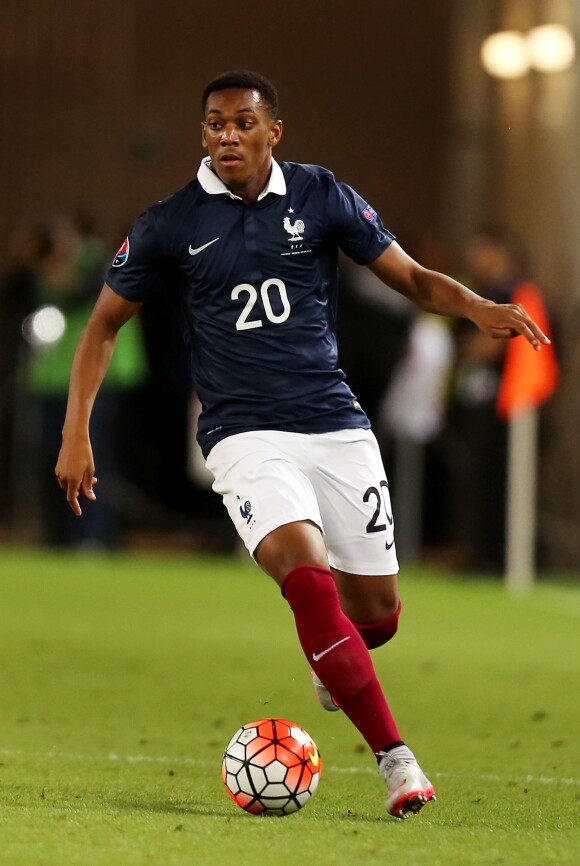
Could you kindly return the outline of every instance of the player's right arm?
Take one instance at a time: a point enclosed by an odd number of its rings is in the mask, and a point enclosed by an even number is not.
[[[96,499],[92,485],[97,482],[89,432],[89,421],[96,396],[110,363],[119,330],[141,308],[141,303],[125,300],[105,284],[76,348],[72,366],[66,415],[63,430],[62,445],[55,470],[59,485],[66,492],[69,505],[78,517],[82,513],[78,498],[81,493],[89,499]]]

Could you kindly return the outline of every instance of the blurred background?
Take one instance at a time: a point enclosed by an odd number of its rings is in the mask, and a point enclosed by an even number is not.
[[[560,370],[558,387],[540,409],[537,469],[537,556],[541,570],[574,574],[580,567],[580,97],[576,39],[580,29],[580,0],[371,0],[360,8],[342,0],[300,4],[254,0],[208,4],[178,0],[105,0],[67,4],[60,0],[5,0],[0,11],[1,179],[0,234],[0,539],[7,543],[46,544],[105,550],[148,546],[206,550],[234,550],[237,544],[220,501],[211,491],[192,442],[196,408],[178,328],[163,296],[145,306],[140,319],[125,330],[95,412],[92,430],[99,476],[97,506],[87,505],[82,522],[72,518],[53,477],[63,419],[71,352],[102,283],[103,273],[136,216],[149,205],[189,182],[201,159],[199,95],[207,81],[228,68],[256,68],[278,86],[285,131],[277,159],[323,164],[367,198],[407,251],[425,265],[452,274],[491,298],[508,301],[523,281],[532,281],[542,289]],[[498,572],[504,569],[507,426],[495,406],[505,363],[505,346],[481,340],[468,326],[421,315],[345,260],[339,328],[344,368],[380,439],[395,498],[399,549],[404,560],[439,562],[451,568]]]

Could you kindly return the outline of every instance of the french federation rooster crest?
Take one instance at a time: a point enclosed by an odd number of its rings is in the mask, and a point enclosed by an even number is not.
[[[291,223],[289,218],[285,217],[283,221],[283,226],[289,235],[289,239],[291,242],[296,241],[303,240],[303,234],[305,230],[305,225],[302,219],[297,219],[294,224]]]

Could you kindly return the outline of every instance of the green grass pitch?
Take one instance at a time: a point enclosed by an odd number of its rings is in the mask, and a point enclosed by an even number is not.
[[[0,559],[0,863],[21,866],[125,866],[156,863],[171,866],[343,866],[398,864],[405,866],[544,866],[580,863],[579,679],[580,591],[572,587],[542,585],[526,598],[509,598],[498,582],[455,578],[426,571],[404,571],[401,578],[404,612],[398,638],[373,656],[404,736],[437,787],[438,799],[415,818],[399,823],[384,813],[384,786],[359,736],[341,714],[325,714],[311,695],[308,667],[296,641],[291,614],[274,585],[252,563],[230,559],[189,559],[148,555],[97,557],[3,550]],[[317,742],[325,763],[317,795],[302,811],[286,818],[259,818],[245,814],[227,797],[219,772],[222,751],[237,726],[260,716],[285,716],[304,726]]]

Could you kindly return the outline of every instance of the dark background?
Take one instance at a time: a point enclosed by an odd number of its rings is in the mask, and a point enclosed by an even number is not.
[[[560,390],[543,415],[548,434],[540,463],[540,530],[546,543],[546,562],[554,567],[577,567],[580,562],[580,461],[577,432],[580,428],[579,253],[580,208],[576,191],[580,182],[578,68],[551,76],[531,75],[514,83],[491,80],[482,70],[478,52],[483,38],[497,28],[525,28],[556,19],[577,30],[580,16],[577,0],[549,3],[538,0],[437,0],[371,0],[363,5],[344,2],[297,3],[225,0],[212,4],[176,0],[66,3],[61,0],[5,0],[0,10],[0,189],[0,241],[16,225],[37,222],[57,212],[89,214],[112,255],[137,213],[184,184],[195,174],[201,156],[199,95],[207,81],[228,68],[258,69],[278,85],[285,132],[277,158],[324,164],[368,198],[388,226],[413,252],[417,239],[434,238],[444,242],[458,271],[465,236],[481,222],[501,223],[519,231],[528,247],[533,275],[541,282],[550,306],[562,369]],[[5,243],[1,243],[0,265],[5,261]]]
[[[442,157],[448,120],[444,107],[449,101],[449,43],[453,2],[369,2],[359,12],[349,3],[325,2],[293,4],[253,1],[244,3],[124,2],[75,3],[70,9],[64,2],[24,2],[3,4],[0,51],[2,64],[3,150],[1,230],[44,211],[90,206],[102,230],[115,241],[140,209],[185,183],[196,169],[200,152],[200,93],[207,80],[230,68],[256,68],[278,84],[285,132],[277,157],[323,164],[373,200],[391,226],[428,229],[438,222],[442,206]]]

